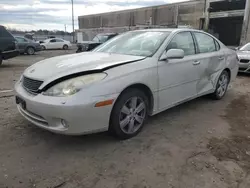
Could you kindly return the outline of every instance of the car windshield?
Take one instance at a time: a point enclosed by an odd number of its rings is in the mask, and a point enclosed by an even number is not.
[[[157,31],[135,31],[131,32],[128,32],[117,36],[105,43],[101,45],[94,50],[92,51],[99,52],[113,53],[129,55],[142,56],[151,56],[155,53],[166,38],[170,33],[171,32]]]
[[[94,42],[103,43],[107,41],[108,37],[108,35],[96,35],[93,39]]]
[[[250,43],[247,44],[240,48],[240,51],[250,51]]]

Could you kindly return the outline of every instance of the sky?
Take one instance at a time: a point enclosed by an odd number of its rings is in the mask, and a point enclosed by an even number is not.
[[[0,24],[5,26],[9,28],[18,29],[26,31],[31,30],[45,29],[52,30],[65,30],[65,24],[66,26],[66,31],[71,32],[72,30],[72,13],[71,0],[0,0]],[[74,11],[75,29],[79,28],[78,27],[78,16],[99,13],[143,7],[163,4],[180,2],[185,0],[119,0],[73,0],[74,4]]]

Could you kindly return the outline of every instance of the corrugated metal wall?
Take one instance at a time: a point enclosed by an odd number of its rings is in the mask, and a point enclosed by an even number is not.
[[[199,0],[195,1],[158,6],[142,8],[138,9],[121,11],[101,14],[94,15],[82,16],[78,17],[79,28],[79,32],[83,32],[83,38],[77,40],[91,40],[95,34],[102,32],[118,32],[118,33],[133,29],[139,25],[146,25],[148,24],[166,26],[178,24],[181,25],[189,25],[195,28],[199,28],[200,19],[203,15],[204,7],[204,0]]]

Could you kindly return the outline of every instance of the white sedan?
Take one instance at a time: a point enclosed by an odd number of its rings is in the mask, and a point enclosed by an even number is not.
[[[188,29],[149,29],[145,30],[132,31],[122,34],[99,46],[94,51],[56,57],[41,61],[26,69],[21,78],[15,85],[17,106],[20,113],[28,120],[39,127],[57,133],[75,135],[109,130],[119,138],[124,139],[134,136],[140,132],[148,116],[154,115],[176,105],[203,95],[211,94],[214,99],[221,99],[226,93],[229,83],[235,79],[238,71],[238,65],[236,52],[225,47],[221,42],[211,35],[201,31]]]
[[[41,45],[42,50],[51,49],[62,49],[66,50],[70,47],[72,46],[70,42],[71,41],[67,41],[59,38],[51,38],[53,39],[49,39],[42,41],[40,45]]]

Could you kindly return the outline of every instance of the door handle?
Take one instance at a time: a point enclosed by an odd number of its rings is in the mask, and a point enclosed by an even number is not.
[[[224,57],[220,57],[217,59],[221,60],[224,60]]]
[[[193,65],[199,65],[200,63],[200,61],[195,61],[194,60]]]

